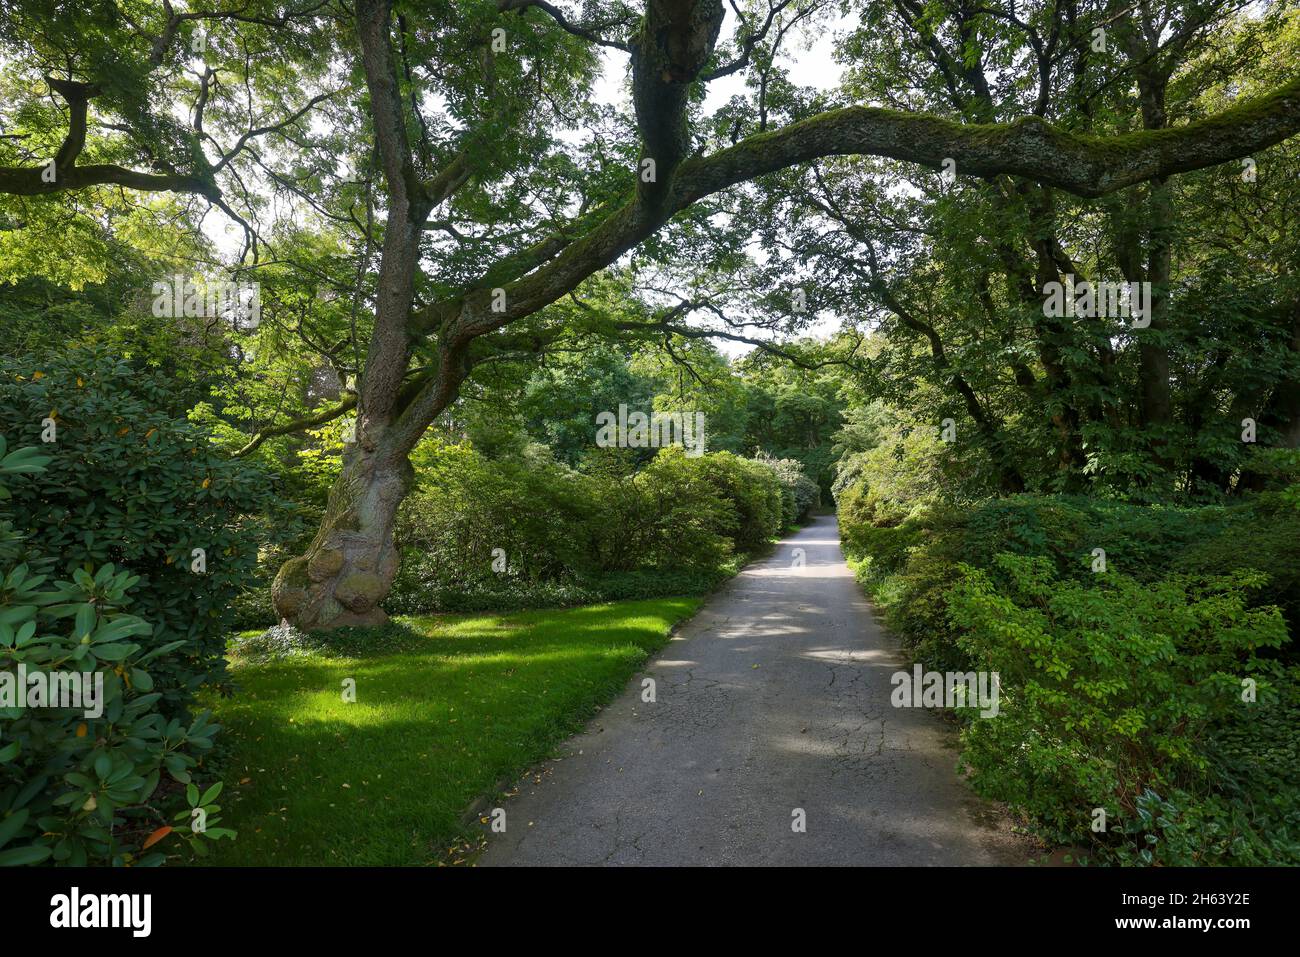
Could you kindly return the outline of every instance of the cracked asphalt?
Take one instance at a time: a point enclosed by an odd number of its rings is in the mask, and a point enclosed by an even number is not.
[[[955,732],[939,716],[921,709],[891,707],[891,674],[906,666],[892,638],[878,626],[842,555],[834,515],[822,517],[782,542],[771,557],[751,564],[701,608],[614,701],[550,760],[523,778],[513,796],[504,799],[506,833],[490,833],[479,866],[540,865],[978,865],[1026,863],[1032,852],[997,812],[977,799],[956,773]],[[643,702],[643,680],[654,679],[655,701]],[[800,809],[807,829],[794,829]]]

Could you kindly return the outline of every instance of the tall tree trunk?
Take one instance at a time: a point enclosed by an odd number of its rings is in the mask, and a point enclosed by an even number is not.
[[[1147,201],[1148,243],[1145,279],[1150,283],[1149,322],[1146,328],[1134,330],[1138,345],[1140,402],[1139,421],[1148,438],[1154,463],[1168,471],[1172,465],[1169,444],[1173,415],[1169,346],[1167,339],[1175,208],[1169,177],[1153,177]],[[1158,55],[1158,31],[1147,5],[1143,2],[1130,37],[1130,56],[1138,66],[1135,70],[1143,128],[1148,131],[1164,130],[1168,125],[1166,98],[1173,61],[1162,63]]]
[[[1171,424],[1173,408],[1168,345],[1161,340],[1168,329],[1168,304],[1170,288],[1174,205],[1168,180],[1153,180],[1148,206],[1151,233],[1146,276],[1151,285],[1150,312],[1150,325],[1139,333],[1139,353],[1141,400],[1141,423],[1144,428],[1155,431],[1152,441],[1156,459],[1163,465],[1168,466],[1167,436],[1158,434]]]
[[[400,562],[393,534],[397,511],[414,478],[407,456],[421,432],[402,419],[403,399],[409,405],[411,384],[406,380],[411,356],[410,317],[423,225],[439,197],[430,197],[414,166],[391,47],[391,6],[388,0],[358,0],[357,11],[358,38],[371,101],[375,138],[387,185],[387,216],[375,297],[375,323],[361,382],[354,441],[346,444],[341,472],[332,489],[320,529],[305,553],[284,563],[271,590],[280,617],[306,630],[382,623],[387,617],[378,604],[388,593]],[[435,394],[445,398],[448,389],[439,387]]]
[[[1086,462],[1081,433],[1081,417],[1073,398],[1075,369],[1066,362],[1067,351],[1073,344],[1072,332],[1068,324],[1046,315],[1043,305],[1049,283],[1059,281],[1060,277],[1052,251],[1056,240],[1049,190],[1039,190],[1035,196],[1033,184],[1009,180],[999,184],[990,194],[996,209],[1014,216],[1020,215],[1014,204],[1023,202],[1029,234],[1026,238],[1032,251],[1032,260],[1025,257],[1009,232],[995,238],[995,249],[1002,264],[1008,295],[1012,303],[1018,302],[1029,319],[1040,364],[1044,373],[1041,391],[1034,386],[1034,377],[1025,370],[1016,373],[1017,382],[1045,404],[1039,408],[1043,424],[1050,427],[1056,451],[1059,483],[1065,491],[1080,491],[1086,484],[1084,469]]]

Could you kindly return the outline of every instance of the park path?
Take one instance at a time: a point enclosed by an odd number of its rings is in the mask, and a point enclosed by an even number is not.
[[[591,724],[519,783],[517,794],[501,802],[506,811],[506,833],[491,834],[479,865],[973,865],[1026,863],[1030,853],[999,816],[980,802],[957,776],[954,732],[938,715],[918,709],[891,707],[891,674],[905,665],[892,638],[878,626],[842,555],[835,516],[824,516],[780,543],[773,556],[750,565],[702,607]],[[656,702],[642,702],[643,678],[655,679]],[[793,831],[794,809],[804,809],[806,832]],[[796,549],[803,549],[804,566],[795,567]]]

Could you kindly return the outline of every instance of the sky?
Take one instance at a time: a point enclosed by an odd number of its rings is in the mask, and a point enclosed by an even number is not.
[[[796,85],[828,90],[838,86],[841,76],[841,67],[834,61],[835,35],[856,22],[856,14],[838,19],[829,25],[821,24],[809,45],[805,36],[788,35],[778,62],[790,72],[790,81]],[[604,73],[595,90],[595,97],[598,102],[616,105],[630,105],[625,89],[625,80],[629,56],[623,52],[603,47]],[[704,106],[706,112],[712,112],[744,89],[744,72],[738,72],[710,83]],[[736,20],[733,12],[727,9],[719,42],[729,41],[735,34]]]

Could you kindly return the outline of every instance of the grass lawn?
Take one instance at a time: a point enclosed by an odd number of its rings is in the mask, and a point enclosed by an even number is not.
[[[220,737],[232,752],[220,801],[222,825],[238,830],[238,840],[213,842],[207,863],[234,865],[425,865],[457,859],[468,835],[462,817],[473,800],[542,758],[618,692],[648,655],[662,646],[672,625],[694,613],[702,598],[669,598],[500,615],[453,615],[397,619],[407,629],[397,645],[374,651],[318,652],[267,661],[232,659],[232,671],[242,690],[232,698],[207,701],[226,730]],[[355,679],[356,703],[343,701],[344,680]]]

